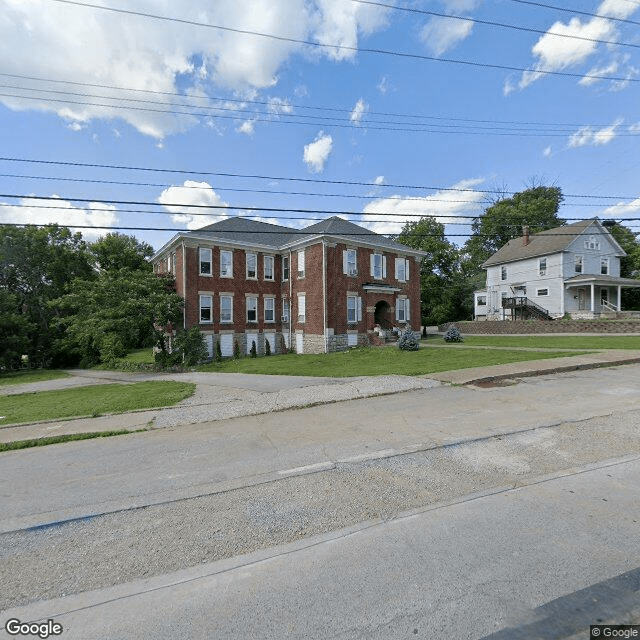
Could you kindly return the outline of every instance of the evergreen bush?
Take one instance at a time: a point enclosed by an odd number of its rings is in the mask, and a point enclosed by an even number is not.
[[[271,354],[271,348],[270,343],[268,339],[265,339],[265,356],[270,356]]]
[[[216,361],[221,361],[222,359],[221,344],[219,339],[216,344],[216,349],[215,353]]]
[[[448,343],[457,342],[463,342],[463,338],[459,331],[455,325],[451,325],[447,330],[444,336],[444,341]]]
[[[257,352],[256,343],[253,339],[252,341],[252,345],[250,350],[250,354],[251,358],[256,358],[257,356]]]
[[[240,359],[241,357],[241,353],[238,341],[236,338],[234,345],[234,358],[236,359]]]
[[[402,350],[415,351],[419,350],[419,341],[412,329],[407,326],[401,334],[398,343],[398,348]]]

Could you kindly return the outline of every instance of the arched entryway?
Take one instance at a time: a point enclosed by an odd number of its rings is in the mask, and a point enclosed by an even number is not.
[[[391,317],[391,308],[388,302],[382,300],[376,303],[374,311],[374,322],[382,328],[387,329],[391,328],[393,325]]]

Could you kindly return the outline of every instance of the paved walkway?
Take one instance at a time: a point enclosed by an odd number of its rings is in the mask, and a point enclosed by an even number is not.
[[[185,424],[194,424],[328,403],[421,389],[428,390],[443,383],[487,385],[499,384],[514,378],[551,373],[634,363],[640,363],[640,350],[604,350],[589,354],[443,372],[421,377],[401,376],[397,375],[347,378],[333,378],[210,373],[156,374],[85,370],[70,370],[71,377],[62,379],[5,387],[0,390],[1,395],[69,388],[80,386],[118,382],[132,383],[147,380],[177,380],[197,383],[196,393],[178,406],[113,415],[0,427],[0,443],[55,435],[125,429],[132,430],[147,428],[170,428]]]

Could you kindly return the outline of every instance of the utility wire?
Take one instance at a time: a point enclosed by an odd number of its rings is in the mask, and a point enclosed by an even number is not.
[[[51,0],[49,1],[70,5],[107,11],[121,14],[130,15],[194,26],[209,28],[243,35],[247,35],[327,49],[393,56],[403,58],[467,66],[476,68],[495,69],[522,72],[532,71],[527,68],[496,64],[431,56],[374,48],[369,48],[332,44],[324,44],[319,42],[271,34],[245,29],[234,28],[148,13],[78,2],[74,0]],[[536,73],[561,77],[582,78],[613,81],[640,82],[640,78],[628,78],[579,73],[544,69],[535,69]]]
[[[523,26],[474,18],[467,16],[449,14],[401,6],[368,0],[350,0],[353,2],[361,4],[381,7],[403,12],[426,15],[495,27],[545,35],[553,36],[561,38],[578,40],[601,44],[613,45],[636,48],[640,48],[640,44],[603,40],[576,35],[559,33],[546,30]]]
[[[529,0],[507,0],[519,4],[534,6],[540,8],[550,9],[562,12],[609,20],[640,26],[640,22],[622,18],[611,16],[606,16],[571,8],[555,6]]]
[[[496,189],[476,189],[456,187],[440,187],[432,186],[392,184],[376,185],[370,182],[356,181],[344,181],[334,180],[247,174],[193,170],[142,167],[119,165],[52,160],[34,159],[0,156],[0,161],[48,165],[93,168],[162,173],[170,173],[184,175],[213,176],[252,179],[338,185],[376,187],[433,191],[472,193],[497,194],[501,196],[514,195],[519,192]],[[640,198],[639,196],[576,194],[563,194],[564,198],[569,198],[615,200],[634,200]],[[14,197],[30,197],[26,196],[14,195]]]

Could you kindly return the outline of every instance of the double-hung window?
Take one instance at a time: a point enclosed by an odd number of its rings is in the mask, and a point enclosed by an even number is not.
[[[603,257],[600,262],[601,262],[600,268],[601,270],[601,275],[608,275],[609,273],[609,258],[605,258]]]
[[[253,323],[257,322],[257,297],[253,296],[247,296],[246,300],[247,316],[247,322]]]
[[[282,302],[282,315],[281,320],[284,324],[289,322],[290,308],[290,304],[288,299],[283,299]]]
[[[396,320],[401,323],[405,323],[409,321],[409,312],[410,304],[409,299],[405,298],[399,298],[396,302]]]
[[[282,280],[286,282],[289,278],[289,256],[283,256],[282,259]]]
[[[220,277],[224,277],[229,278],[233,277],[232,258],[232,251],[226,250],[220,250]]]
[[[350,276],[357,276],[357,254],[356,249],[348,249],[343,252],[343,272]]]
[[[306,320],[306,296],[303,294],[298,294],[298,322],[303,324]]]
[[[220,297],[220,323],[232,323],[233,319],[233,297],[224,295]]]
[[[506,279],[507,281],[507,268],[506,266],[502,266],[501,269],[501,280],[505,281]]]
[[[212,275],[212,250],[209,248],[200,248],[199,251],[200,275]]]
[[[264,298],[264,318],[265,322],[271,323],[275,321],[275,298],[271,297]]]
[[[298,278],[305,278],[305,250],[301,250],[297,252],[297,268]]]
[[[540,258],[539,261],[539,275],[544,276],[542,275],[546,275],[547,263],[547,262],[546,258]]]
[[[347,323],[354,323],[359,322],[362,318],[362,311],[361,298],[356,296],[347,296]]]
[[[257,255],[254,253],[246,253],[246,279],[257,279]]]
[[[575,273],[582,273],[583,271],[583,257],[579,255],[576,255],[575,258],[574,265]]]
[[[264,280],[274,280],[274,256],[264,256]]]
[[[406,282],[409,278],[409,260],[402,258],[396,258],[395,265],[395,272],[396,280]]]
[[[213,322],[212,303],[212,295],[200,295],[199,298],[200,319],[200,323],[204,323],[208,324]]]
[[[386,257],[381,254],[375,253],[371,255],[371,268],[370,275],[376,279],[382,279],[386,278]]]

